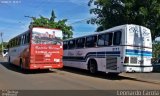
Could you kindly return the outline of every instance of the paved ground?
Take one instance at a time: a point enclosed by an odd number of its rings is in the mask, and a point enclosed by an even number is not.
[[[52,71],[45,70],[37,71],[38,70],[23,73],[19,68],[13,65],[8,64],[5,59],[0,58],[1,63],[0,64],[0,89],[4,89],[29,90],[123,90],[123,89],[127,90],[131,90],[156,89],[160,89],[160,83],[158,82],[154,82],[159,80],[159,73],[123,73],[119,75],[121,76],[115,77],[107,76],[107,75],[103,73],[99,73],[95,76],[90,75],[87,71],[73,68],[69,68],[65,67],[64,69]]]
[[[156,72],[151,72],[153,73],[125,73],[119,74],[122,76],[134,78],[141,81],[147,82],[151,82],[154,83],[152,82],[159,84],[160,84],[160,73]]]
[[[143,89],[160,89],[160,84],[156,84],[151,82],[146,82],[140,81],[136,79],[124,76],[112,77],[106,76],[106,74],[102,74],[100,73],[96,75],[98,76],[93,76],[87,73],[86,71],[77,69],[70,68],[66,68],[62,70],[57,70],[53,72],[51,71],[46,70],[40,71],[33,71],[25,73],[22,73],[18,68],[18,67],[11,65],[8,64],[3,62],[0,66],[0,89],[17,89],[36,90],[116,90],[129,89],[131,90],[136,89],[134,90]]]

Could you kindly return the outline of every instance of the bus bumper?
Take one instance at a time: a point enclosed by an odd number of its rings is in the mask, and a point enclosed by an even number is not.
[[[142,66],[144,67],[136,66],[124,66],[124,72],[152,72],[153,71],[153,67],[151,66]]]
[[[63,67],[63,66],[62,62],[61,64],[31,64],[29,68],[30,69],[58,69]]]

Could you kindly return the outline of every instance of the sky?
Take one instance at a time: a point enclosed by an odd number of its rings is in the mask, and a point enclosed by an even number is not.
[[[0,32],[4,33],[3,34],[3,41],[7,42],[8,41],[15,36],[28,30],[28,26],[30,23],[31,22],[31,18],[28,18],[24,16],[29,16],[38,17],[41,15],[45,17],[50,18],[51,14],[51,12],[53,9],[57,18],[55,19],[57,20],[68,19],[67,24],[72,26],[74,30],[73,31],[73,37],[77,37],[89,34],[95,32],[96,28],[96,25],[87,24],[85,21],[81,22],[77,22],[77,21],[81,21],[85,19],[93,17],[89,12],[90,7],[87,6],[89,0],[0,0]]]

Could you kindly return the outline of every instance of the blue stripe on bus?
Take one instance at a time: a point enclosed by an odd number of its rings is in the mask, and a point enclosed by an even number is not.
[[[148,56],[152,57],[151,53],[150,55],[148,54],[134,54],[126,53],[126,55],[133,56]]]
[[[68,61],[75,61],[86,62],[88,58],[105,58],[107,56],[118,56],[116,57],[120,56],[120,51],[111,52],[107,52],[103,51],[104,52],[91,52],[87,53],[85,57],[69,56],[63,56],[63,60]]]
[[[152,56],[152,52],[148,51],[144,51],[136,50],[126,49],[126,55],[137,56]]]
[[[138,50],[126,49],[126,52],[129,52],[140,53],[152,54],[152,52],[148,51],[142,51]]]

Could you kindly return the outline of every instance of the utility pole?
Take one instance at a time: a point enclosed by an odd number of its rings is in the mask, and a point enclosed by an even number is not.
[[[2,38],[3,33],[1,32],[0,32],[1,40],[1,51],[3,51],[3,36]]]

